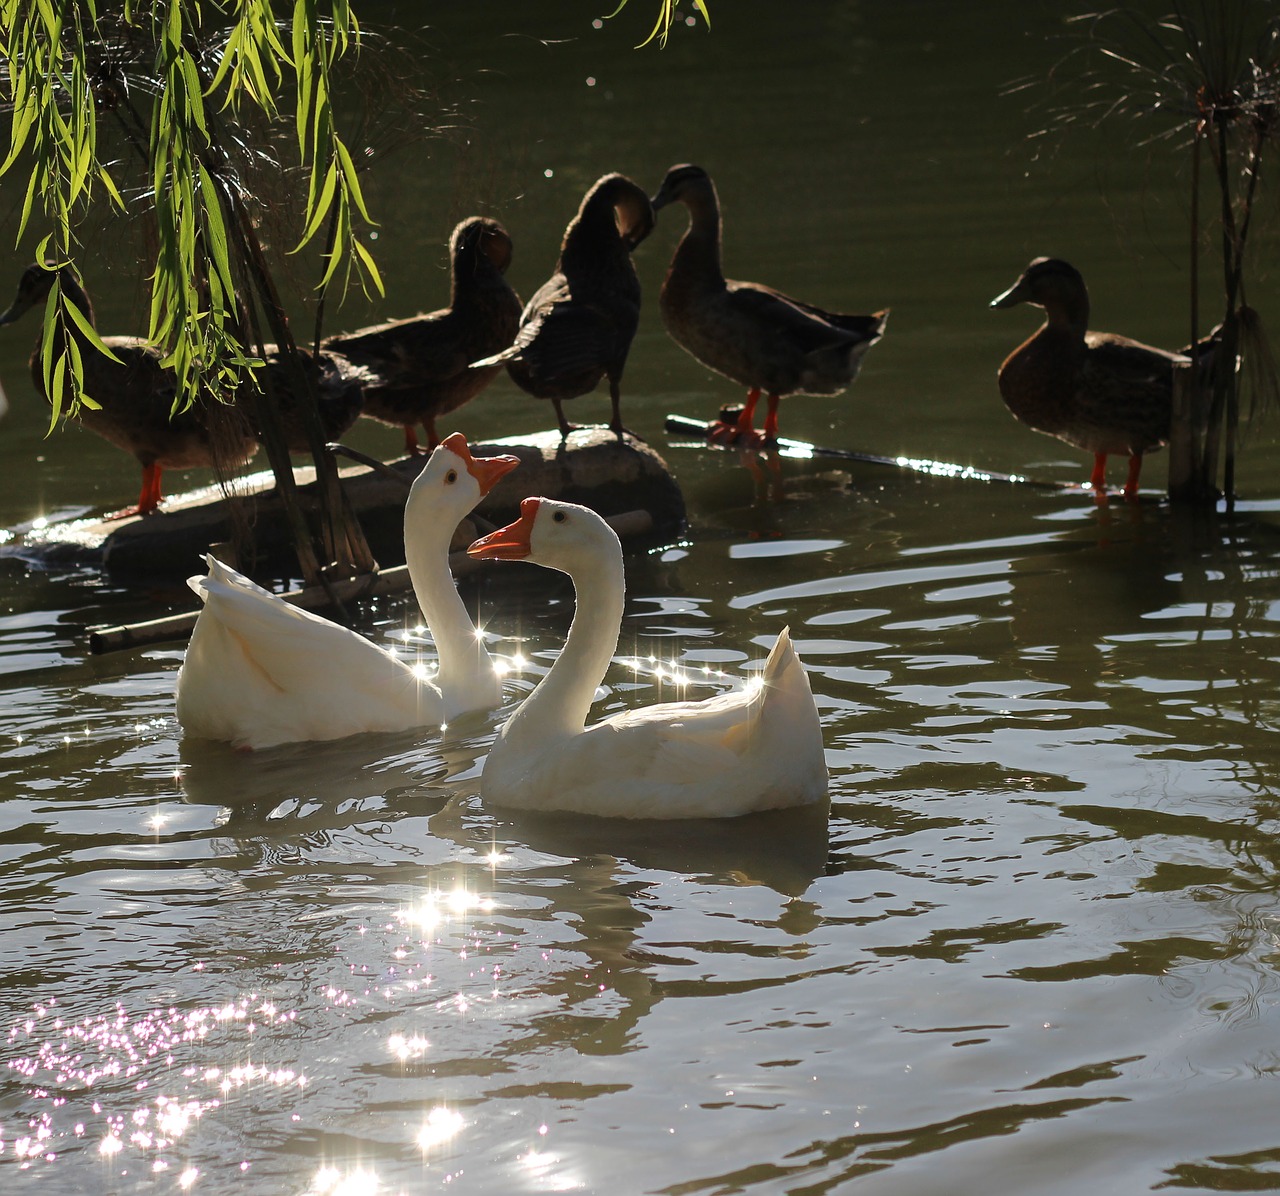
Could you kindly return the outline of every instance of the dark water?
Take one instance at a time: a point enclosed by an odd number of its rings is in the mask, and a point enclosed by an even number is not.
[[[448,737],[396,736],[242,756],[182,743],[172,712],[180,646],[88,659],[83,629],[187,605],[181,594],[124,592],[96,577],[0,560],[0,901],[7,930],[0,942],[0,1189],[14,1191],[367,1194],[404,1192],[927,1193],[1255,1191],[1280,1189],[1277,900],[1277,490],[1266,435],[1247,446],[1236,518],[1192,522],[1159,505],[1163,459],[1148,463],[1148,502],[1099,510],[1082,493],[944,480],[877,466],[790,459],[757,479],[733,456],[679,447],[661,429],[668,410],[705,417],[736,394],[666,340],[653,301],[683,216],[671,210],[636,257],[648,303],[623,390],[626,421],[667,455],[692,511],[688,539],[628,561],[631,599],[600,713],[678,693],[711,694],[744,677],[789,623],[822,711],[833,799],[829,819],[793,814],[679,828],[504,815],[479,803],[476,777],[502,713],[458,723]],[[443,302],[442,242],[458,217],[480,210],[504,219],[517,245],[512,281],[526,295],[551,271],[560,232],[589,181],[615,168],[654,188],[674,161],[706,165],[724,201],[726,269],[838,309],[894,308],[889,331],[848,396],[786,403],[783,432],[840,446],[1076,481],[1087,473],[1081,456],[1012,422],[994,390],[997,363],[1036,323],[1031,310],[985,310],[1034,254],[1068,256],[1091,281],[1095,324],[1168,346],[1183,340],[1185,212],[1177,160],[1165,149],[1097,135],[1027,140],[1051,118],[1039,91],[1001,96],[1009,81],[1045,71],[1068,51],[1055,5],[713,3],[714,31],[680,27],[665,51],[633,51],[652,14],[634,0],[623,19],[595,30],[591,6],[484,3],[440,11],[421,64],[457,111],[458,131],[373,164],[368,183],[389,290],[385,305],[348,304],[336,321],[351,326]],[[137,493],[134,464],[75,429],[49,437],[22,365],[35,327],[0,336],[0,372],[14,408],[0,427],[0,524],[122,504]],[[560,648],[572,600],[555,582],[514,589],[497,575],[471,592],[501,653],[528,658],[506,689],[510,709]],[[544,428],[551,414],[501,381],[456,419],[476,439]],[[99,238],[95,293],[105,331],[138,328],[138,267]],[[403,601],[366,610],[362,630],[383,640],[418,622]],[[367,8],[366,22],[419,20],[417,6]],[[372,425],[355,442],[390,455],[398,434]],[[573,419],[605,419],[606,398],[577,401]],[[1266,314],[1276,286],[1263,276],[1250,297]]]

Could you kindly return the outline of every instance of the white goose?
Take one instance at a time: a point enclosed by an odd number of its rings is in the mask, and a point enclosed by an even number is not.
[[[406,560],[417,599],[438,651],[439,670],[434,683],[416,668],[353,631],[287,603],[213,557],[205,557],[210,573],[187,581],[204,603],[177,680],[177,716],[186,734],[253,749],[294,741],[335,739],[362,732],[403,730],[436,725],[467,711],[493,708],[501,701],[499,678],[455,586],[448,565],[449,540],[457,524],[500,479],[520,462],[512,456],[473,458],[463,435],[454,432],[438,446],[410,489],[405,511]]]
[[[546,499],[526,498],[518,521],[476,541],[467,551],[476,558],[526,560],[568,573],[576,587],[577,607],[564,649],[544,678],[505,724],[485,763],[481,780],[482,797],[498,805],[619,817],[664,819],[723,817],[826,800],[827,778],[819,719],[806,674],[784,629],[776,639],[758,684],[708,700],[659,704],[618,714],[587,728],[585,724],[595,692],[616,649],[626,591],[620,541],[600,516],[585,507]]]

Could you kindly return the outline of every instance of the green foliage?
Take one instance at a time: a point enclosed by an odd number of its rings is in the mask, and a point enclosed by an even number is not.
[[[640,44],[642,48],[657,39],[661,45],[665,45],[670,29],[676,16],[678,0],[658,0],[658,14],[654,25],[648,36]],[[706,0],[692,0],[693,6],[702,17],[708,28],[712,24]],[[616,9],[609,15],[609,19],[617,16],[626,6],[628,0],[621,0]]]
[[[359,236],[371,222],[352,157],[333,120],[332,77],[336,62],[360,48],[360,27],[347,0],[330,0],[324,13],[318,0],[297,0],[287,21],[278,21],[270,0],[129,0],[108,15],[94,0],[0,0],[0,98],[13,110],[8,152],[0,166],[0,178],[25,174],[25,197],[19,221],[18,240],[38,221],[48,227],[37,254],[73,263],[78,246],[77,227],[97,199],[124,210],[117,164],[100,152],[100,123],[109,119],[135,150],[141,176],[133,184],[150,207],[156,235],[148,334],[178,378],[176,407],[187,407],[199,393],[224,397],[236,390],[253,360],[244,343],[237,300],[247,211],[239,169],[248,150],[229,123],[255,116],[275,121],[291,108],[300,163],[309,176],[300,249],[325,226],[331,227],[322,286],[335,279],[347,286],[354,270],[362,285],[382,291],[377,267]],[[55,421],[85,402],[82,363],[69,330],[79,314],[55,286],[46,305],[45,378]]]

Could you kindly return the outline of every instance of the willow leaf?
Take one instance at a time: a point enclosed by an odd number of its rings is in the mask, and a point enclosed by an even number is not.
[[[331,158],[322,189],[315,203],[311,206],[309,219],[298,244],[292,252],[297,252],[313,238],[327,216],[332,206],[338,178],[337,164]]]
[[[57,316],[61,303],[61,288],[56,278],[47,298],[42,327],[41,348],[41,357],[44,369],[44,380],[47,394],[51,379],[51,373],[53,354],[53,348],[58,322]]]
[[[69,315],[79,331],[95,349],[117,364],[124,364],[111,348],[103,341],[100,335],[84,313],[72,302],[68,300],[64,305],[65,312]],[[73,339],[70,343],[75,348],[75,343]]]
[[[334,137],[334,148],[341,162],[347,190],[350,197],[354,202],[363,220],[371,225],[375,223],[370,216],[365,205],[355,165],[345,144],[340,138]]]
[[[376,288],[379,295],[385,297],[385,289],[375,261],[370,252],[362,242],[357,238],[352,243],[371,280]]]
[[[347,244],[350,237],[350,222],[349,209],[344,197],[339,197],[334,242],[335,247]],[[318,289],[327,288],[343,259],[343,254],[336,249],[328,257],[326,268]]]
[[[64,400],[66,369],[66,355],[59,355],[54,366],[47,396],[51,404],[51,415],[50,430],[52,430],[64,409]],[[67,415],[73,414],[72,410],[68,410]]]

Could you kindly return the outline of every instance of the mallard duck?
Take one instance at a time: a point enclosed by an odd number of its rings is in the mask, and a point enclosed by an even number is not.
[[[366,389],[373,381],[372,372],[333,349],[321,349],[318,355],[309,350],[298,349],[303,369],[316,371],[315,394],[321,437],[325,442],[339,439],[362,414]],[[276,403],[286,444],[291,453],[306,453],[311,447],[301,406],[294,387],[294,375],[277,346],[268,344],[264,349],[264,367],[271,375],[269,395]],[[247,412],[253,409],[242,395],[240,406]],[[260,380],[265,391],[268,382]]]
[[[520,301],[504,276],[512,258],[512,242],[505,228],[497,220],[474,216],[458,224],[450,238],[451,290],[448,308],[329,337],[324,343],[370,373],[364,389],[364,415],[404,429],[406,453],[420,452],[414,424],[423,424],[429,452],[439,443],[435,419],[460,407],[481,392],[501,369],[496,364],[487,370],[468,368],[472,360],[512,344],[520,316]]]
[[[115,361],[93,348],[84,336],[75,332],[84,369],[84,390],[100,407],[81,406],[78,422],[135,457],[143,468],[143,480],[137,506],[118,514],[147,514],[155,510],[162,498],[161,479],[162,470],[219,466],[230,470],[251,460],[258,447],[237,412],[219,405],[195,405],[180,413],[172,414],[176,391],[175,375],[161,364],[162,352],[139,337],[109,336],[101,338],[120,361]],[[0,326],[14,322],[33,306],[44,303],[56,279],[69,301],[93,324],[95,315],[83,285],[69,266],[50,268],[36,262],[22,273],[14,301],[0,317]],[[41,362],[41,343],[38,339],[30,361],[35,390],[47,399]]]
[[[591,392],[603,377],[608,377],[612,407],[610,427],[620,438],[624,432],[620,411],[620,381],[638,324],[641,298],[639,283],[630,254],[652,229],[655,220],[647,193],[626,176],[615,173],[601,177],[587,192],[565,232],[554,275],[538,289],[523,310],[514,344],[504,351],[474,363],[473,368],[483,369],[504,362],[512,379],[530,395],[552,400],[562,437],[573,429],[562,410],[562,401]]]
[[[1061,259],[1042,257],[1034,259],[1010,288],[990,302],[992,308],[1007,308],[1025,302],[1045,309],[1045,324],[1005,359],[998,372],[999,389],[1006,407],[1023,423],[1094,455],[1090,486],[1097,497],[1105,496],[1105,463],[1108,455],[1126,453],[1130,462],[1123,495],[1131,499],[1137,495],[1143,456],[1164,446],[1170,435],[1173,365],[1188,363],[1189,358],[1111,333],[1088,331],[1090,309],[1087,289],[1080,271]]]
[[[496,706],[500,699],[499,677],[455,587],[448,565],[449,542],[459,522],[518,461],[514,456],[473,457],[463,435],[455,432],[438,446],[412,485],[405,507],[405,556],[418,602],[437,649],[440,669],[434,682],[422,670],[350,630],[285,602],[210,556],[207,575],[192,576],[188,583],[204,602],[177,681],[177,717],[187,735],[228,742],[239,748],[261,748],[286,742],[336,739],[360,732],[405,730],[436,725],[461,713]]]
[[[525,560],[567,573],[575,586],[577,606],[566,644],[549,671],[504,726],[482,769],[481,796],[497,805],[618,817],[663,819],[731,817],[762,810],[806,805],[826,800],[828,781],[820,722],[808,680],[785,629],[777,637],[758,680],[738,691],[705,700],[658,704],[616,714],[588,728],[585,723],[596,691],[616,650],[625,594],[623,555],[618,538],[599,515],[585,507],[548,499],[526,498],[518,521],[473,543],[467,552],[480,559]]]
[[[835,395],[847,388],[857,375],[863,354],[883,335],[889,311],[865,315],[833,314],[789,297],[763,284],[724,279],[721,262],[721,219],[717,194],[709,174],[697,165],[673,165],[652,201],[655,212],[675,201],[689,208],[689,226],[674,254],[658,299],[663,321],[671,338],[702,364],[748,388],[746,403],[734,426],[717,420],[712,433],[717,440],[776,441],[779,398],[795,394]],[[762,438],[753,428],[754,413],[762,392],[769,398]]]

